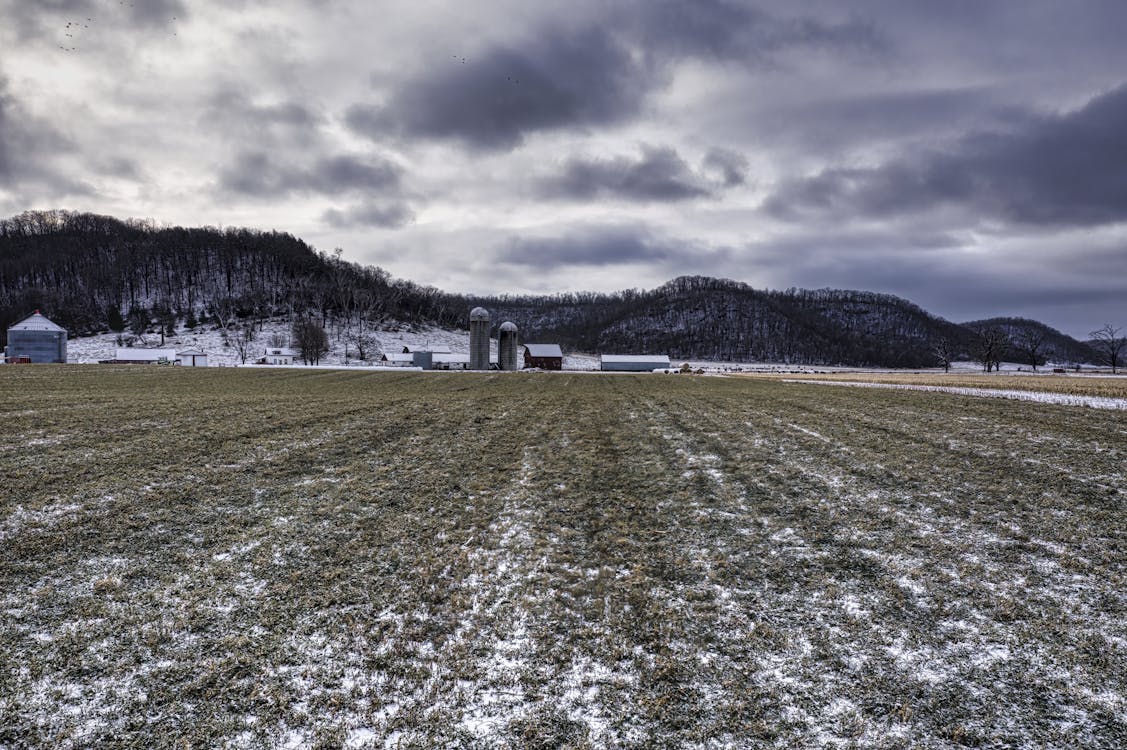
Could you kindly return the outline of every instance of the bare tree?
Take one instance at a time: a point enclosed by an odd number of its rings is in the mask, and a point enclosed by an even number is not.
[[[1117,373],[1117,369],[1122,363],[1123,352],[1127,344],[1127,337],[1120,335],[1122,327],[1114,327],[1110,322],[1102,327],[1089,333],[1092,345],[1103,357],[1106,363],[1111,366],[1113,375]]]
[[[320,360],[329,350],[327,333],[323,327],[308,317],[303,317],[294,322],[292,336],[294,344],[300,353],[304,363],[308,365],[318,364]]]
[[[361,361],[367,361],[374,352],[376,341],[374,336],[360,329],[348,332],[346,340],[354,345],[356,350],[357,356]]]
[[[933,349],[933,353],[936,357],[946,373],[950,371],[950,366],[952,362],[957,355],[957,350],[954,344],[948,338],[943,338],[936,343]]]
[[[985,372],[989,373],[992,369],[1000,371],[1001,359],[1009,343],[1007,335],[1001,328],[992,327],[984,330],[979,334],[978,351],[978,359],[982,362]]]
[[[1026,360],[1036,372],[1038,364],[1045,362],[1042,352],[1046,343],[1047,334],[1044,328],[1026,327],[1019,330],[1012,343],[1013,347],[1025,356]]]
[[[272,333],[268,340],[269,346],[272,348],[284,348],[288,346],[289,339],[283,334],[279,332]]]
[[[230,342],[239,357],[242,364],[245,364],[254,342],[256,338],[256,333],[253,323],[248,323],[239,327],[233,335],[229,337]]]

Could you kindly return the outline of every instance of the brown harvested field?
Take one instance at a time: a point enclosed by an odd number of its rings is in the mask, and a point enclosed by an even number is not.
[[[0,748],[961,748],[1124,748],[1127,739],[1127,420],[1118,412],[914,391],[837,388],[754,379],[659,375],[410,373],[73,366],[0,367]]]
[[[827,380],[831,381],[876,383],[898,385],[909,385],[1014,390],[1112,398],[1127,398],[1127,376],[1098,376],[1050,374],[1030,375],[954,373],[837,372],[813,374],[751,373],[735,375],[741,377],[777,379]]]

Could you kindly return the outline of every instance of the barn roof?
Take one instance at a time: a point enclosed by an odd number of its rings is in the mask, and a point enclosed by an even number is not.
[[[206,353],[198,349],[188,349],[177,352],[177,356],[206,356]]]
[[[54,323],[37,311],[24,320],[10,326],[8,330],[25,331],[35,331],[66,332],[63,328]]]
[[[527,344],[524,346],[529,357],[563,357],[562,350],[558,344]]]

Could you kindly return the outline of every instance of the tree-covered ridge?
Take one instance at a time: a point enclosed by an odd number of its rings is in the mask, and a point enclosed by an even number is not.
[[[310,313],[326,318],[361,312],[370,319],[455,324],[461,315],[443,302],[450,297],[435,289],[393,279],[382,269],[350,263],[316,250],[288,233],[237,228],[158,227],[151,222],[61,211],[33,211],[0,221],[0,320],[7,325],[36,308],[50,312],[50,317],[76,336],[105,329],[117,315],[204,321],[227,325],[238,319],[254,319]]]
[[[347,336],[363,354],[372,349],[365,332],[379,326],[417,324],[465,328],[469,309],[480,304],[492,311],[494,324],[508,319],[519,325],[522,341],[555,341],[572,351],[669,354],[673,358],[901,367],[933,366],[955,359],[1003,356],[1012,361],[1094,362],[1099,359],[1090,347],[1033,321],[1006,318],[956,325],[893,295],[851,290],[756,289],[742,282],[686,275],[649,291],[631,289],[610,293],[574,292],[549,295],[464,296],[392,278],[384,269],[344,261],[338,253],[320,252],[288,233],[237,228],[184,228],[69,211],[30,211],[0,222],[0,324],[5,327],[38,308],[75,336],[110,330],[208,324],[225,328],[254,325],[268,318],[314,318],[340,336]]]

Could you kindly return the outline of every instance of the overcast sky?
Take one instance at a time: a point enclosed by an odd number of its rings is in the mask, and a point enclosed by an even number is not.
[[[688,1],[370,0],[0,0],[0,215],[36,208],[64,208],[187,225],[247,226],[292,232],[322,249],[451,291],[493,293],[648,288],[682,274],[720,275],[763,287],[841,287],[893,292],[957,322],[1002,314],[1034,317],[1080,337],[1106,322],[1127,324],[1127,2],[1041,0]]]

